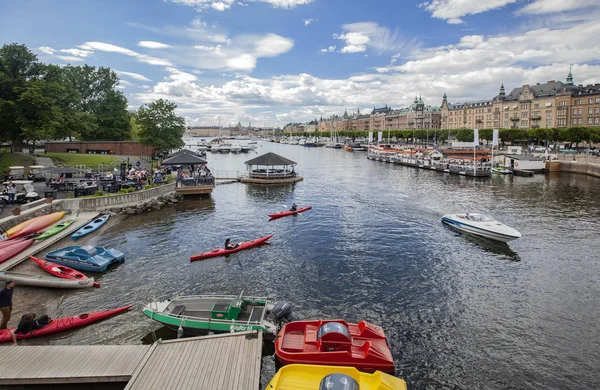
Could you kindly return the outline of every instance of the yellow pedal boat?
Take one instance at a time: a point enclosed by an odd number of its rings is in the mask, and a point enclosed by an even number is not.
[[[407,390],[406,381],[378,371],[371,373],[360,372],[355,367],[291,364],[281,368],[267,385],[266,390],[311,390],[330,389],[367,390]]]

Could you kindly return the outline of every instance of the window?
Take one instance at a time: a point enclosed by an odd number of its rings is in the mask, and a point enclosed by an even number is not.
[[[578,118],[578,124],[582,124],[582,119],[580,118]]]
[[[576,115],[577,113],[577,108],[574,108],[573,110],[573,114]]]
[[[574,102],[575,105],[581,105],[581,99],[576,99]]]
[[[492,111],[491,107],[490,109],[489,107],[487,110],[488,113],[491,113]]]
[[[522,112],[521,114],[521,118],[528,118],[528,113],[526,112]]]
[[[552,111],[550,110],[546,110],[546,117],[551,117],[552,115]]]
[[[526,120],[522,120],[521,123],[521,127],[528,127],[528,121]]]
[[[600,118],[596,117],[595,119],[594,117],[594,124],[600,124]]]
[[[588,124],[593,124],[593,118],[588,118]]]
[[[505,113],[504,116],[505,119],[508,119],[509,117],[509,113]]]
[[[563,117],[562,119],[558,119],[557,122],[558,125],[560,125],[564,126],[566,123],[566,121]]]
[[[582,110],[580,107],[578,110],[578,115],[581,115],[582,114]]]
[[[595,103],[600,103],[600,98],[596,98],[595,101]]]
[[[528,109],[529,107],[528,103],[524,103],[522,104],[521,105],[521,109],[524,110]]]
[[[539,108],[539,103],[535,103],[537,104],[534,104],[534,108]]]
[[[588,114],[592,114],[593,112],[593,108],[589,107],[591,108],[588,108]]]
[[[508,121],[504,121],[504,127],[507,128],[508,126]]]
[[[596,113],[594,114],[599,114],[600,112],[600,108],[598,107],[596,107],[594,112]]]
[[[572,124],[577,124],[577,119],[575,118],[573,118],[572,122],[574,123]]]
[[[559,106],[566,106],[566,104],[567,106],[566,101],[561,101],[559,104]]]

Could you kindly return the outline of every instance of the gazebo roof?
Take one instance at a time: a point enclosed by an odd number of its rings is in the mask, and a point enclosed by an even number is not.
[[[269,152],[265,154],[252,159],[245,162],[246,165],[269,166],[285,166],[296,165],[297,163],[272,152]]]
[[[199,153],[195,152],[188,149],[182,149],[168,154],[167,157],[168,158],[172,157],[179,154],[184,153],[195,155],[199,157],[204,157]]]
[[[162,162],[163,165],[167,164],[168,165],[183,165],[181,164],[189,165],[206,164],[207,160],[203,159],[197,153],[187,150],[183,150],[172,154],[172,156],[165,159]]]

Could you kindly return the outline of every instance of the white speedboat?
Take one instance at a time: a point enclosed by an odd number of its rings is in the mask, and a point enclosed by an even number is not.
[[[492,218],[491,216],[479,214],[468,214],[447,214],[442,217],[442,222],[460,231],[483,237],[492,240],[504,242],[508,242],[522,237],[521,233],[515,229],[501,223]]]
[[[234,143],[230,145],[230,148],[231,152],[236,153],[237,153],[241,152],[242,148],[241,145]]]

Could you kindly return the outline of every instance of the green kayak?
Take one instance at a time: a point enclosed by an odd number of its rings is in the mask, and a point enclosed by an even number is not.
[[[76,219],[78,217],[76,216],[68,220],[58,224],[52,227],[47,230],[42,234],[40,236],[36,237],[36,240],[42,240],[46,238],[54,235],[62,231],[72,224]]]

